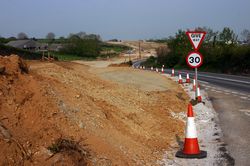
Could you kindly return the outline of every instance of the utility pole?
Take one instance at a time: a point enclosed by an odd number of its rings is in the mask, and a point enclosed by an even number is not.
[[[139,59],[141,59],[141,44],[139,39]]]

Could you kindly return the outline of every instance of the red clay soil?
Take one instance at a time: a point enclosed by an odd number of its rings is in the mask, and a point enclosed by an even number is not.
[[[177,113],[185,111],[188,98],[181,89],[177,91],[148,92],[139,90],[135,88],[100,79],[99,77],[88,72],[88,67],[83,65],[67,62],[62,62],[52,63],[35,61],[29,62],[30,68],[17,56],[13,55],[9,57],[0,57],[0,67],[6,67],[0,75],[0,165],[157,165],[157,160],[161,159],[165,150],[172,146],[176,146],[176,135],[182,136],[184,125],[182,121],[173,118],[169,112]]]

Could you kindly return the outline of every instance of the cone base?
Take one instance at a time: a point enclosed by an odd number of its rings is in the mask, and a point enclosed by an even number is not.
[[[186,154],[181,151],[178,151],[175,156],[181,158],[194,159],[195,158],[199,159],[206,158],[207,157],[207,153],[208,152],[204,151],[201,150],[199,154]]]
[[[199,102],[202,102],[202,100],[201,96],[199,96],[195,99]]]

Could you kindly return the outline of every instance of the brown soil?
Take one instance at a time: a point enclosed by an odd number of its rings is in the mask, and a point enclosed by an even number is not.
[[[12,56],[8,58],[0,57],[0,65],[5,66],[5,72],[0,74],[0,165],[63,165],[115,165],[157,165],[157,160],[161,158],[165,150],[171,146],[175,146],[176,135],[182,136],[184,126],[183,122],[171,117],[170,111],[177,113],[186,110],[186,106],[188,99],[183,90],[166,79],[162,80],[164,84],[174,87],[159,90],[139,88],[138,84],[122,83],[120,79],[107,79],[105,73],[120,71],[130,73],[136,77],[140,76],[140,71],[134,71],[128,68],[110,68],[99,71],[91,72],[90,67],[80,64],[65,62],[56,62],[54,63],[34,61],[28,62],[30,69],[29,75],[27,72],[27,66],[16,56]],[[57,153],[53,154],[49,149],[55,149]]]

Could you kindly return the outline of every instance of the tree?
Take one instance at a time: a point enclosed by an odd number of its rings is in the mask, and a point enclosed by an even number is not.
[[[47,39],[51,40],[55,39],[55,34],[53,32],[49,32],[46,37]]]
[[[18,39],[21,40],[28,39],[27,33],[26,35],[24,32],[20,32],[17,36]]]
[[[203,26],[205,27],[198,27],[194,30],[203,31],[207,32],[206,33],[205,40],[204,38],[205,42],[210,42],[214,40],[218,34],[218,32],[217,31],[213,31],[211,28],[207,27]]]
[[[68,39],[67,42],[64,47],[61,53],[72,54],[79,56],[86,57],[97,57],[99,54],[101,49],[100,47],[100,43],[98,40],[88,39],[81,39],[78,35],[74,34],[71,34]]]
[[[229,42],[233,43],[235,39],[235,35],[233,31],[233,29],[232,31],[229,27],[225,27],[221,33],[219,35],[220,40],[225,43],[229,43],[227,44],[231,43]]]
[[[87,34],[84,32],[80,32],[76,34],[79,38],[84,39],[85,39],[85,38]]]
[[[243,41],[248,43],[249,45],[250,43],[250,30],[246,29],[244,29],[241,33],[241,34]]]

